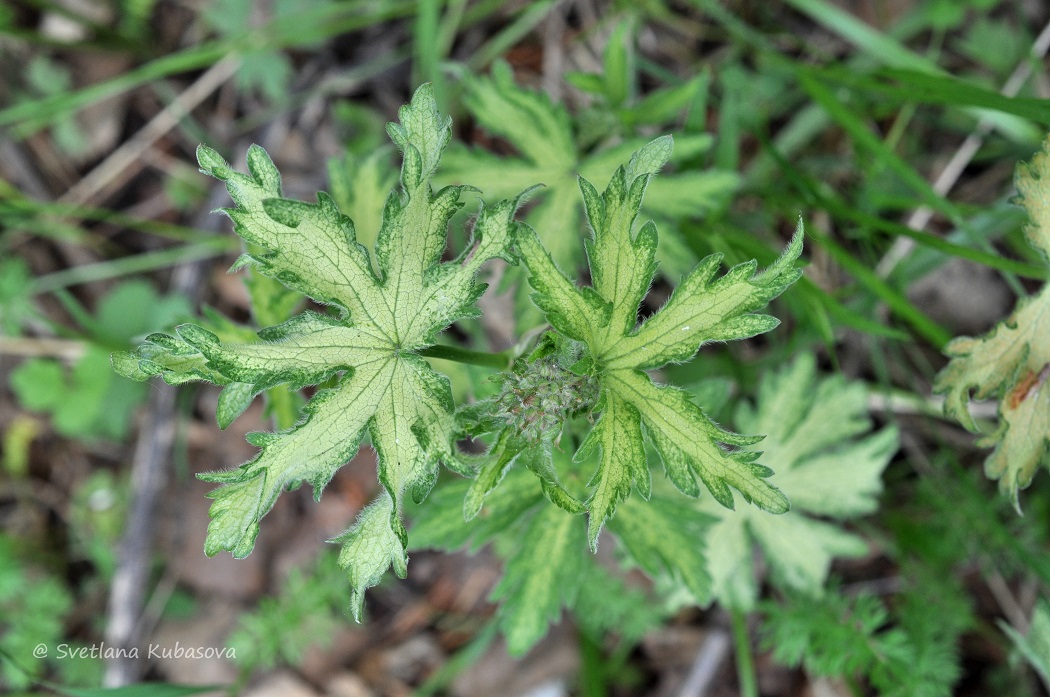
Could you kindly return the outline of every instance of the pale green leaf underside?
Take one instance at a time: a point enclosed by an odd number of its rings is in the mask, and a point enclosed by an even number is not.
[[[647,495],[649,477],[642,444],[645,437],[656,446],[670,479],[684,494],[698,496],[697,476],[722,505],[733,507],[731,487],[762,508],[777,514],[788,510],[787,498],[765,480],[773,471],[754,462],[755,453],[726,451],[721,444],[746,445],[758,440],[719,429],[680,389],[655,385],[643,371],[691,358],[704,342],[746,338],[776,327],[775,319],[751,313],[769,302],[801,275],[793,266],[802,249],[801,225],[785,252],[770,268],[758,274],[755,263],[738,265],[716,280],[720,257],[711,256],[689,273],[663,308],[636,327],[637,310],[656,272],[657,230],[650,222],[634,233],[634,225],[650,178],[670,156],[671,139],[659,138],[637,152],[626,166],[619,168],[602,195],[584,178],[579,182],[593,237],[587,244],[593,287],[579,288],[563,274],[530,229],[518,236],[518,249],[529,271],[535,300],[556,330],[587,345],[601,389],[602,416],[583,445],[601,450],[599,468],[591,480],[589,539],[593,549],[600,529],[634,485]]]
[[[752,543],[759,545],[776,581],[783,587],[813,595],[821,594],[834,557],[863,555],[868,547],[862,539],[840,529],[834,522],[811,519],[806,514],[844,520],[875,511],[881,487],[881,474],[898,448],[898,433],[892,427],[864,436],[872,428],[867,415],[867,394],[862,385],[847,383],[839,376],[818,380],[813,356],[806,355],[762,381],[756,408],[744,403],[737,412],[736,423],[747,430],[769,434],[761,443],[764,461],[777,470],[776,484],[791,500],[793,510],[775,518],[753,508],[730,511],[708,504],[703,509],[721,519],[707,534],[709,569],[714,581],[714,597],[728,606],[749,611],[757,600],[758,581],[752,561]]]
[[[358,607],[363,589],[374,584],[391,561],[403,572],[407,535],[399,517],[404,493],[424,498],[436,478],[439,458],[448,461],[451,450],[453,405],[449,382],[416,353],[434,342],[437,334],[455,320],[476,314],[475,302],[484,287],[474,280],[480,265],[494,257],[504,257],[515,230],[516,199],[484,207],[477,215],[472,246],[457,260],[441,263],[450,218],[461,206],[462,186],[433,191],[429,180],[450,137],[450,121],[437,112],[432,89],[425,84],[399,113],[400,123],[388,126],[389,134],[404,156],[399,188],[388,197],[372,255],[358,243],[353,222],[323,193],[315,205],[280,198],[280,176],[265,152],[256,146],[248,152],[248,174],[236,173],[213,151],[202,146],[198,153],[202,171],[225,182],[237,207],[228,212],[238,234],[263,252],[242,257],[241,261],[339,311],[331,316],[308,311],[278,326],[260,331],[257,341],[227,341],[194,324],[178,327],[178,336],[155,340],[138,351],[138,372],[163,374],[166,379],[206,379],[238,385],[219,414],[222,420],[244,405],[244,396],[281,383],[293,388],[333,380],[336,386],[318,392],[305,408],[301,421],[288,431],[250,436],[261,451],[238,469],[202,476],[221,485],[210,494],[215,500],[206,546],[208,555],[227,549],[240,558],[251,551],[261,520],[283,490],[308,481],[318,497],[337,469],[353,457],[366,431],[377,453],[379,477],[385,492],[346,535],[342,561],[349,574]],[[134,360],[122,356],[119,362],[132,372]]]
[[[394,504],[388,493],[382,491],[377,500],[364,509],[351,529],[331,541],[343,544],[339,557],[339,565],[347,570],[351,586],[351,611],[359,622],[363,606],[364,590],[378,583],[388,568],[392,566],[400,579],[407,576],[407,558],[401,538],[391,529],[390,520],[394,512]]]
[[[945,394],[945,413],[975,433],[980,429],[967,408],[972,393],[976,399],[997,398],[999,402],[998,423],[993,432],[983,437],[977,444],[996,448],[985,462],[985,472],[990,478],[999,480],[999,488],[1020,511],[1018,492],[1029,485],[1039,465],[1050,465],[1050,389],[1045,388],[1050,368],[1050,283],[1035,295],[1020,301],[1011,315],[981,338],[961,337],[949,343],[944,352],[952,359],[937,377],[933,390]],[[1044,262],[1050,262],[1050,141],[1049,137],[1029,164],[1020,164],[1015,178],[1019,199],[1030,219],[1025,231],[1029,243],[1042,255]]]

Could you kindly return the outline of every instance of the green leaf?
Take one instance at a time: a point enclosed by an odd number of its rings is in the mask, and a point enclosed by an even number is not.
[[[774,581],[783,588],[815,596],[821,595],[831,564],[835,556],[859,556],[868,550],[863,540],[838,528],[833,522],[820,521],[805,514],[836,520],[844,520],[875,511],[881,486],[880,476],[898,447],[896,430],[890,427],[859,439],[872,427],[867,415],[867,395],[863,385],[846,383],[840,376],[817,380],[814,358],[805,354],[788,367],[762,380],[757,405],[742,404],[736,416],[737,425],[749,431],[768,434],[761,444],[764,461],[776,468],[778,486],[791,500],[793,510],[775,518],[752,508],[730,511],[709,504],[703,509],[720,519],[707,533],[709,571],[714,579],[714,596],[726,606],[751,611],[758,597],[758,581],[753,564],[752,545],[759,545],[771,569]]]
[[[393,500],[387,492],[383,492],[376,500],[362,511],[353,527],[331,541],[343,545],[339,558],[339,565],[348,572],[351,588],[351,609],[356,620],[360,621],[365,589],[377,584],[391,565],[400,579],[407,576],[407,557],[403,538],[390,523],[395,513]]]
[[[12,371],[10,378],[10,385],[21,404],[27,409],[41,411],[52,409],[60,402],[65,391],[66,375],[61,365],[58,361],[43,359],[31,359],[24,362]]]
[[[700,74],[677,86],[658,89],[653,91],[633,106],[623,111],[621,117],[631,124],[656,123],[669,122],[676,118],[686,109],[706,90],[709,79],[708,75]]]
[[[407,535],[400,514],[405,493],[418,501],[425,497],[436,479],[439,460],[452,465],[453,403],[448,379],[434,370],[418,353],[434,344],[439,332],[456,320],[476,315],[475,302],[485,287],[474,280],[482,263],[497,256],[510,260],[507,248],[515,232],[516,199],[482,207],[477,215],[471,245],[457,260],[442,262],[448,224],[466,187],[452,186],[434,192],[429,182],[451,135],[450,119],[438,113],[432,88],[425,84],[399,112],[400,123],[388,124],[388,133],[403,155],[400,185],[387,199],[372,255],[358,242],[354,225],[324,193],[312,204],[281,198],[280,175],[262,148],[253,146],[248,153],[248,175],[233,171],[216,152],[202,146],[197,153],[202,171],[224,181],[237,207],[227,211],[237,234],[260,250],[244,255],[236,266],[247,266],[338,311],[330,316],[307,311],[279,325],[262,330],[255,341],[230,341],[198,325],[180,325],[177,337],[151,335],[137,353],[139,374],[160,374],[170,382],[199,379],[230,385],[233,391],[220,410],[220,422],[228,420],[247,403],[244,395],[282,384],[294,388],[324,382],[335,386],[318,391],[303,411],[303,418],[289,430],[248,436],[260,453],[238,468],[200,476],[217,483],[205,551],[210,555],[227,549],[240,558],[251,552],[262,519],[282,491],[309,481],[317,498],[338,469],[353,457],[366,431],[378,456],[378,475],[385,492],[339,540],[345,544],[339,562],[349,573],[356,613],[360,611],[364,589],[376,583],[389,564],[403,576]],[[138,378],[127,355],[113,359],[123,373]]]
[[[791,596],[788,603],[768,605],[769,616],[765,626],[762,646],[772,651],[773,661],[793,668],[801,664],[809,673],[822,676],[851,676],[858,672],[867,672],[878,659],[873,654],[881,649],[875,635],[888,621],[888,611],[874,596],[865,595],[849,598],[839,593],[830,593],[819,600],[806,596]]]
[[[1040,464],[1050,464],[1050,389],[1043,388],[1050,374],[1050,304],[1050,285],[1045,285],[1038,293],[1020,301],[1014,311],[987,334],[979,338],[959,337],[950,342],[944,351],[952,359],[935,380],[934,391],[945,394],[944,413],[975,433],[980,430],[968,410],[969,399],[998,398],[998,423],[993,431],[978,441],[978,445],[995,447],[985,464],[985,471],[989,478],[999,480],[999,490],[1011,499],[1016,509],[1020,512],[1019,491],[1028,486]],[[1030,163],[1019,166],[1015,179],[1020,201],[1030,220],[1025,229],[1027,240],[1039,252],[1044,264],[1050,264],[1050,143],[1050,137]]]
[[[333,197],[341,210],[355,222],[355,232],[358,242],[368,248],[373,247],[382,224],[383,203],[388,193],[396,184],[397,176],[389,161],[392,148],[387,145],[373,151],[366,156],[357,156],[348,151],[341,158],[330,160],[328,167],[328,175]]]
[[[146,281],[136,280],[121,283],[100,299],[95,316],[81,315],[78,320],[96,343],[88,343],[83,354],[69,370],[56,361],[48,359],[33,359],[21,364],[11,375],[11,385],[23,406],[31,410],[50,412],[56,430],[64,436],[92,440],[103,438],[118,440],[124,437],[132,414],[147,394],[144,387],[113,379],[107,347],[123,345],[133,336],[168,325],[189,310],[185,299],[177,296],[160,297]],[[121,371],[144,376],[137,359],[129,359],[127,353],[113,357]]]
[[[158,333],[147,335],[135,352],[114,352],[111,356],[111,362],[115,372],[124,377],[138,381],[144,381],[158,374],[167,384],[176,385],[202,380],[225,386],[231,381],[207,366],[207,360],[198,350],[179,337]]]
[[[485,497],[485,507],[471,520],[464,522],[464,501],[472,482],[461,479],[442,483],[418,508],[412,516],[413,524],[410,537],[410,549],[434,548],[449,551],[465,548],[470,551],[475,551],[505,531],[509,530],[542,502],[542,497],[534,479],[519,468],[512,468],[507,473],[500,485]]]
[[[721,256],[708,257],[684,279],[663,308],[636,327],[638,309],[656,272],[657,231],[651,222],[632,232],[649,180],[671,155],[670,137],[655,140],[636,152],[627,165],[619,167],[602,195],[584,178],[579,181],[593,237],[586,244],[593,286],[581,289],[564,276],[531,229],[518,235],[518,250],[528,268],[536,302],[559,332],[585,345],[591,377],[600,387],[600,419],[586,439],[578,458],[594,449],[601,450],[600,464],[590,483],[588,538],[593,549],[602,526],[635,485],[647,497],[650,479],[642,445],[645,437],[655,446],[674,485],[689,496],[698,496],[697,476],[723,506],[733,507],[732,487],[762,508],[778,513],[788,510],[787,498],[765,480],[773,471],[755,462],[757,454],[723,449],[722,445],[749,445],[757,439],[733,434],[718,427],[679,389],[654,383],[644,371],[691,358],[704,343],[749,337],[773,329],[777,320],[751,312],[770,302],[801,275],[793,266],[802,249],[802,225],[781,257],[769,269],[758,273],[754,262],[735,267],[716,280]]]
[[[89,440],[103,438],[118,440],[124,437],[131,415],[147,394],[142,386],[115,380],[109,368],[110,358],[104,350],[90,345],[69,371],[58,362],[50,359],[30,359],[11,372],[11,386],[22,405],[28,409],[50,413],[55,429],[64,436]]]
[[[598,637],[612,632],[628,639],[639,636],[656,623],[666,612],[663,606],[652,602],[644,593],[624,585],[620,578],[587,554],[583,529],[573,517],[544,502],[534,479],[521,468],[510,468],[500,486],[491,491],[478,515],[467,523],[463,523],[462,502],[470,482],[462,480],[445,482],[412,514],[411,548],[467,549],[473,552],[489,542],[507,562],[505,577],[492,596],[504,600],[499,611],[499,625],[515,653],[522,654],[544,635],[549,624],[558,620],[562,607],[570,608],[583,628]],[[673,559],[671,545],[659,543],[654,551],[646,550],[647,536],[675,527],[670,518],[682,512],[686,525],[677,527],[672,540],[683,542],[699,529],[692,524],[699,519],[701,529],[707,518],[695,510],[681,511],[671,501],[671,516],[659,517],[665,527],[646,528],[650,518],[637,519],[626,513],[624,524],[631,527],[626,537],[648,555],[643,557],[652,573],[704,579],[703,558],[695,554],[696,536],[687,542],[690,553]],[[683,564],[684,574],[675,567]]]
[[[1050,683],[1050,604],[1045,599],[1039,601],[1034,610],[1028,635],[1023,635],[1011,626],[1000,620],[998,624],[1011,640],[1021,654],[1038,674],[1045,685]]]
[[[771,651],[774,662],[793,667],[800,665],[811,675],[856,681],[862,675],[870,685],[869,692],[890,697],[933,697],[952,694],[952,687],[962,674],[957,648],[960,636],[974,625],[966,604],[958,605],[959,590],[939,579],[922,578],[911,588],[894,598],[892,615],[880,599],[864,593],[849,596],[835,590],[819,598],[798,594],[787,594],[781,602],[763,604],[766,615],[762,647]]]
[[[0,260],[0,333],[9,336],[18,335],[24,322],[32,313],[32,279],[29,268],[20,257],[6,256]]]
[[[171,326],[181,318],[189,315],[190,307],[186,298],[176,295],[161,297],[147,281],[138,279],[122,282],[98,302],[96,323],[99,340],[121,345],[147,332]]]
[[[586,556],[581,581],[582,592],[578,592],[573,607],[574,622],[580,630],[587,633],[598,643],[606,641],[610,635],[619,637],[624,647],[635,646],[647,632],[660,625],[674,612],[663,603],[657,602],[640,588],[625,582],[624,574],[620,573],[618,568],[605,568],[592,556]]]
[[[619,106],[627,100],[632,90],[634,74],[633,65],[633,51],[631,31],[631,23],[625,20],[620,22],[614,27],[607,43],[604,55],[604,78],[605,88],[604,95],[610,104],[614,106]]]
[[[498,62],[493,65],[491,77],[469,77],[467,83],[467,91],[464,97],[465,106],[486,130],[510,140],[533,166],[546,167],[556,170],[575,163],[576,149],[572,134],[571,119],[563,106],[554,104],[545,94],[519,88],[515,83],[511,68],[507,63]]]
[[[497,158],[478,149],[453,148],[447,156],[444,176],[450,181],[484,181],[485,194],[504,198],[540,181],[544,186],[527,218],[558,266],[572,273],[585,262],[576,234],[583,224],[576,186],[577,174],[593,181],[606,181],[625,158],[645,144],[644,140],[629,138],[619,146],[589,154],[581,154],[575,138],[576,125],[563,106],[551,102],[547,96],[518,86],[508,65],[497,62],[490,77],[466,77],[465,104],[472,115],[488,132],[508,140],[522,156],[518,158]],[[659,220],[668,238],[660,257],[663,273],[673,278],[687,270],[694,257],[671,221],[680,216],[701,217],[722,206],[739,185],[739,176],[729,171],[682,171],[653,182],[646,214]],[[680,138],[678,160],[683,161],[708,150],[713,139],[707,135],[691,135]],[[627,23],[617,28],[619,38],[610,41],[609,50],[627,60],[623,52]],[[620,93],[627,75],[621,74],[616,81]],[[626,63],[618,70],[627,71]]]
[[[705,605],[711,600],[711,579],[705,566],[705,533],[714,520],[685,501],[655,496],[647,505],[632,499],[625,500],[616,517],[609,521],[610,529],[618,538],[632,559],[653,578],[668,577],[688,589],[697,605]]]
[[[288,57],[279,51],[257,50],[245,54],[235,77],[235,82],[239,90],[247,92],[257,89],[268,100],[279,103],[287,98],[289,86],[294,75],[294,69]]]
[[[531,519],[526,530],[517,538],[512,552],[507,558],[503,579],[493,591],[492,598],[501,600],[500,615],[501,628],[506,637],[508,651],[514,655],[521,655],[547,633],[548,626],[558,620],[563,606],[571,605],[580,588],[586,545],[583,529],[574,517],[554,506],[542,506]]]
[[[55,658],[41,660],[32,650],[39,645],[53,647],[66,640],[65,619],[75,602],[64,582],[56,575],[44,573],[26,563],[18,551],[25,546],[25,541],[0,532],[0,686],[16,693],[29,687],[56,663]]]
[[[567,82],[578,89],[591,94],[600,95],[604,93],[605,85],[601,75],[595,73],[575,72],[569,72],[564,75]]]

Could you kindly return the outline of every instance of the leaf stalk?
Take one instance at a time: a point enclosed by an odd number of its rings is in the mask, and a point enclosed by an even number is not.
[[[491,353],[466,349],[454,346],[438,344],[421,349],[416,353],[422,356],[446,360],[502,370],[507,368],[510,363],[510,356],[508,352]]]
[[[746,614],[738,609],[732,609],[731,614],[732,634],[733,634],[740,694],[743,697],[759,697],[754,661],[751,649]]]

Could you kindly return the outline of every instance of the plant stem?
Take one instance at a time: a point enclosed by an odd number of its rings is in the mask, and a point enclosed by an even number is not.
[[[737,609],[731,610],[732,630],[734,640],[738,678],[741,697],[759,697],[754,662],[750,646],[750,639],[747,626],[745,613]]]
[[[603,658],[600,646],[581,630],[578,634],[579,647],[581,656],[581,665],[580,676],[582,697],[605,697],[608,693],[603,666]]]
[[[496,353],[481,352],[448,345],[435,345],[422,349],[418,353],[422,356],[493,368],[499,370],[505,369],[508,365],[508,356],[506,352]]]

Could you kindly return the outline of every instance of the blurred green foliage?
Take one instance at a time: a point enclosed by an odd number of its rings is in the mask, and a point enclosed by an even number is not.
[[[870,556],[831,566],[832,585],[821,602],[808,595],[776,595],[758,606],[763,640],[775,659],[847,681],[854,693],[948,694],[959,671],[959,649],[1000,655],[1011,639],[1039,670],[1046,609],[1036,609],[1033,636],[982,621],[1001,610],[971,607],[996,575],[1048,597],[1048,486],[1037,476],[1023,520],[1015,519],[976,472],[984,455],[939,420],[928,398],[941,344],[957,331],[952,321],[914,290],[961,261],[990,268],[1012,295],[1027,295],[1047,274],[1020,234],[1023,217],[1007,202],[1012,164],[1029,157],[1050,124],[1044,92],[1045,62],[1028,54],[1045,18],[1032,6],[998,0],[918,0],[860,16],[829,0],[795,0],[769,5],[708,0],[610,2],[598,17],[573,12],[558,47],[570,56],[560,88],[569,106],[545,98],[528,78],[550,27],[567,18],[557,3],[429,2],[276,2],[263,9],[243,0],[215,0],[188,12],[186,32],[177,44],[158,41],[161,4],[150,0],[119,0],[111,28],[67,10],[62,15],[86,29],[85,39],[66,45],[40,33],[37,19],[53,8],[49,2],[0,4],[0,32],[11,47],[0,126],[16,144],[33,134],[65,158],[84,152],[86,131],[79,110],[140,87],[139,98],[169,101],[181,84],[228,55],[241,58],[233,90],[216,100],[223,116],[213,120],[210,103],[179,123],[165,156],[188,161],[177,144],[229,136],[231,144],[257,125],[286,118],[312,99],[331,100],[311,69],[370,33],[389,40],[367,65],[346,66],[352,97],[332,109],[348,153],[328,164],[329,188],[366,243],[379,227],[383,202],[396,174],[389,149],[378,148],[392,92],[408,94],[410,74],[432,81],[471,143],[449,158],[465,172],[486,168],[484,197],[495,198],[520,175],[544,183],[527,220],[559,219],[583,234],[574,176],[615,160],[639,139],[671,131],[686,148],[665,182],[681,181],[680,191],[708,191],[693,209],[650,208],[674,245],[660,269],[672,281],[696,259],[717,251],[731,264],[754,257],[766,264],[800,213],[812,231],[808,277],[775,308],[786,320],[777,339],[746,348],[709,347],[700,361],[668,368],[663,377],[680,385],[720,377],[729,407],[719,412],[719,397],[697,392],[696,401],[734,427],[733,407],[756,397],[765,376],[803,350],[822,353],[821,368],[864,378],[869,402],[891,404],[875,420],[898,425],[910,447],[888,467],[880,513],[850,525],[850,534],[866,541]],[[166,269],[178,254],[214,255],[230,249],[171,225],[165,257],[96,228],[128,202],[118,197],[92,211],[31,200],[11,181],[0,182],[0,339],[63,339],[83,348],[75,361],[2,353],[13,393],[26,414],[4,423],[4,476],[22,483],[39,476],[30,448],[48,430],[84,443],[126,442],[145,389],[111,376],[107,352],[176,321],[190,310],[183,299],[158,295],[154,280],[119,282],[88,312],[70,285]],[[242,625],[246,671],[298,660],[310,635],[343,620],[322,560]],[[0,648],[17,657],[30,636],[62,637],[62,618],[75,597],[64,576],[20,553],[22,545],[0,536]],[[579,577],[625,602],[601,604],[578,592],[571,603],[588,650],[615,656],[671,611],[599,565],[585,565]],[[109,575],[126,495],[122,477],[99,472],[70,493],[71,554],[89,558],[101,579]],[[931,186],[944,162],[973,133],[984,134],[961,191],[945,195]],[[166,170],[162,187],[178,212],[194,214],[206,190],[189,165]],[[30,270],[51,263],[54,240],[91,250],[101,268],[60,269],[58,278],[34,277]],[[1018,668],[1003,664],[965,678],[990,695],[1031,691]],[[75,71],[79,51],[102,51],[126,59],[129,69],[93,85]],[[457,399],[495,390],[484,369],[460,368],[453,378]],[[465,321],[452,338],[481,349],[488,345],[484,326]],[[997,94],[1014,70],[1027,64],[1034,72],[1015,98]],[[878,597],[856,589],[879,574],[904,581]],[[287,423],[296,419],[298,402],[271,398],[271,412]],[[904,224],[923,205],[934,211],[933,223],[918,231]],[[670,286],[659,280],[641,313],[660,307]],[[539,165],[525,141],[541,137],[550,152]],[[524,527],[493,546],[508,560]],[[64,663],[33,665],[63,679],[76,680]],[[561,261],[574,273],[583,269],[583,256],[567,250]],[[909,252],[893,265],[886,260],[907,241]],[[611,631],[622,639],[611,649],[601,641]],[[524,120],[509,107],[539,109]],[[525,284],[511,271],[503,287]],[[658,578],[661,593],[675,584]]]
[[[25,361],[11,373],[9,384],[26,410],[49,413],[55,428],[61,435],[89,440],[100,439],[119,440],[125,438],[131,416],[146,396],[146,387],[117,378],[111,371],[109,353],[113,348],[126,346],[132,339],[172,325],[181,317],[188,315],[190,308],[185,298],[176,296],[162,297],[145,280],[130,280],[121,283],[101,299],[95,316],[81,315],[81,329],[85,334],[85,351],[69,369],[55,359],[35,358]]]

